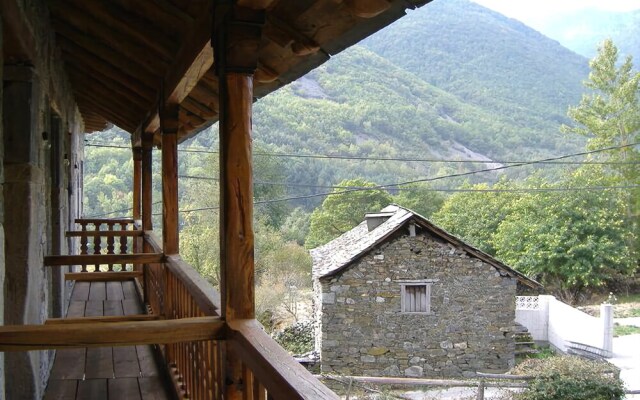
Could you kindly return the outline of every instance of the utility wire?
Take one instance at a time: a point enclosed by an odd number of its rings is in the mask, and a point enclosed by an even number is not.
[[[517,164],[528,163],[532,161],[517,160],[513,161],[499,160],[473,160],[439,159],[406,158],[388,157],[358,156],[314,154],[276,153],[258,152],[254,152],[254,156],[267,156],[272,157],[295,158],[324,159],[332,159],[356,161],[385,161],[408,162],[442,163],[477,164],[481,163],[490,164]],[[581,165],[585,164],[602,165],[635,165],[640,164],[638,161],[538,161],[538,163],[551,164],[558,164]],[[88,147],[114,148],[131,150],[131,147],[97,143],[96,142],[84,144]],[[195,153],[218,154],[219,152],[205,149],[183,148],[178,148],[179,152]],[[638,145],[640,143],[636,143],[628,146]]]
[[[639,143],[630,144],[615,146],[565,155],[538,160],[536,160],[498,167],[470,171],[462,173],[438,176],[431,178],[425,178],[402,182],[391,184],[380,185],[364,188],[351,188],[340,191],[327,192],[287,198],[257,201],[252,204],[256,205],[267,204],[277,202],[306,199],[318,197],[325,197],[331,195],[337,195],[360,191],[377,190],[375,189],[385,190],[422,182],[430,182],[450,178],[473,175],[479,173],[489,172],[528,165],[536,164],[548,161],[554,161],[572,157],[593,154],[613,150],[635,146]],[[186,210],[181,210],[178,212],[186,213],[206,210],[217,209],[217,207],[206,207]],[[116,212],[112,212],[104,215],[108,215]]]

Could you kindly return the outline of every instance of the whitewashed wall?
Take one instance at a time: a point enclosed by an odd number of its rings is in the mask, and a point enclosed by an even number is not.
[[[539,341],[545,341],[564,352],[568,350],[568,342],[580,343],[611,352],[612,334],[612,312],[610,305],[603,305],[601,312],[602,318],[593,317],[558,300],[554,296],[541,295],[539,296],[517,296],[516,301],[516,321],[528,329],[534,340]]]

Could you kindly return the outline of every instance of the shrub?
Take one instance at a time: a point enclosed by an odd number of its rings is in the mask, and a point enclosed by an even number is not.
[[[314,330],[312,322],[298,322],[286,328],[282,331],[275,334],[273,339],[277,342],[286,350],[295,355],[307,353],[313,350],[314,346]]]
[[[563,356],[543,359],[529,359],[514,369],[516,374],[534,376],[533,380],[529,382],[529,388],[524,392],[518,394],[515,398],[519,400],[618,400],[624,398],[624,390],[622,381],[617,377],[616,367],[605,362],[587,360],[573,356]]]

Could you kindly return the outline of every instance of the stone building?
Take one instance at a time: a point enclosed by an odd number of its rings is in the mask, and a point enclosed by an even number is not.
[[[437,227],[421,216],[401,207],[392,205],[375,214],[367,214],[364,221],[350,231],[325,245],[312,250],[316,329],[316,349],[320,352],[322,372],[347,375],[426,377],[450,377],[473,376],[476,371],[492,372],[505,371],[513,365],[515,346],[513,336],[516,292],[524,290],[539,290],[541,285]]]

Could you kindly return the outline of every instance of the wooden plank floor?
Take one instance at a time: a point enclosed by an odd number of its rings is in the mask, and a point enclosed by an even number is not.
[[[43,400],[163,400],[171,398],[162,379],[162,375],[155,363],[150,345],[137,346],[58,350]],[[96,316],[110,316],[143,314],[143,308],[137,295],[133,281],[123,282],[76,282],[71,297],[67,317]]]

